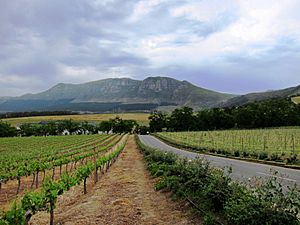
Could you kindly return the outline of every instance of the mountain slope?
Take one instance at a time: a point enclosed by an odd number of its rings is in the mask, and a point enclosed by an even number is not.
[[[218,104],[219,107],[227,107],[238,106],[257,101],[261,101],[273,98],[286,98],[300,95],[300,84],[299,86],[293,87],[288,88],[279,90],[263,92],[259,93],[251,93],[231,98],[224,102]]]
[[[180,81],[166,77],[150,77],[141,81],[127,78],[115,79],[107,79],[81,84],[59,84],[46,91],[36,94],[29,94],[7,100],[0,105],[0,111],[21,111],[44,110],[66,110],[103,112],[120,110],[122,111],[150,110],[160,106],[190,106],[195,108],[208,107],[226,100],[234,96],[220,93],[198,87],[186,81]]]

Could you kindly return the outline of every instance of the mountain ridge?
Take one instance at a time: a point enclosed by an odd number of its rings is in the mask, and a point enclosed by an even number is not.
[[[160,110],[169,111],[177,107],[188,106],[196,109],[220,107],[231,107],[243,105],[250,102],[261,101],[273,98],[285,98],[300,95],[300,85],[283,89],[239,95],[233,95],[214,91],[197,86],[185,80],[181,81],[168,77],[163,77],[148,77],[143,80],[136,80],[129,78],[110,78],[78,84],[59,83],[45,91],[35,94],[27,94],[17,97],[10,97],[0,98],[0,112],[40,111],[62,111],[66,110],[73,111],[106,112],[149,111],[156,109]]]
[[[292,87],[290,87],[282,89],[262,92],[256,92],[250,93],[243,95],[237,96],[227,100],[227,101],[220,103],[219,103],[215,106],[220,107],[227,107],[240,106],[248,103],[262,101],[274,98],[289,98],[300,95],[300,85]]]
[[[60,83],[52,87],[45,91],[35,94],[26,94],[22,96],[12,98],[0,104],[0,111],[17,111],[40,110],[68,110],[93,111],[102,112],[111,111],[111,109],[101,108],[101,104],[107,106],[107,104],[111,106],[115,109],[124,105],[128,105],[124,108],[130,108],[129,104],[133,104],[133,110],[151,110],[161,106],[189,106],[195,108],[201,108],[210,107],[216,103],[221,102],[233,97],[233,95],[217,92],[196,86],[187,81],[181,81],[168,77],[148,77],[143,80],[136,80],[129,78],[110,78],[79,84],[70,84]],[[143,104],[148,106],[143,108]]]

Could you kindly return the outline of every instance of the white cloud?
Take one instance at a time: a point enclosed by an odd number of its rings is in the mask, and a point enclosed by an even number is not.
[[[140,50],[159,66],[171,64],[179,64],[199,66],[209,63],[223,63],[224,55],[236,54],[240,54],[244,57],[257,58],[274,47],[282,37],[296,38],[300,42],[300,29],[299,16],[293,12],[298,5],[298,0],[284,0],[278,1],[266,0],[261,5],[260,1],[233,1],[229,0],[221,3],[217,0],[207,1],[196,2],[178,7],[174,7],[171,11],[171,15],[177,17],[184,16],[194,20],[205,21],[210,21],[227,10],[235,8],[239,11],[231,13],[236,13],[238,17],[236,21],[226,27],[222,30],[214,32],[206,38],[200,37],[190,33],[185,36],[175,32],[172,34],[154,36],[141,40],[138,50]],[[177,38],[184,40],[188,40],[185,45],[176,46],[174,42]]]
[[[128,21],[133,23],[134,22],[138,21],[138,20],[142,19],[142,17],[146,15],[150,12],[164,0],[140,0],[134,7],[133,13],[132,14]]]
[[[235,9],[236,3],[236,1],[232,0],[204,0],[200,1],[195,1],[191,3],[188,3],[184,5],[170,9],[170,14],[175,17],[179,17],[183,16],[188,18],[202,22],[205,22],[210,21],[215,19],[222,14],[230,10],[231,10]]]

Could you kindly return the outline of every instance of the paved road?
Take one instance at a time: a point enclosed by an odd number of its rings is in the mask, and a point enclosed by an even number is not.
[[[172,152],[184,157],[190,158],[194,158],[198,157],[203,158],[209,161],[212,166],[220,168],[225,168],[232,167],[233,171],[230,176],[234,179],[244,182],[248,182],[255,177],[269,178],[276,175],[271,171],[277,171],[280,173],[275,176],[285,185],[293,185],[296,183],[298,188],[300,189],[300,171],[298,170],[280,167],[250,162],[232,159],[201,154],[196,153],[187,151],[172,147],[168,145],[156,138],[152,136],[148,135],[139,135],[140,140],[146,145],[155,148],[160,149],[164,151]]]

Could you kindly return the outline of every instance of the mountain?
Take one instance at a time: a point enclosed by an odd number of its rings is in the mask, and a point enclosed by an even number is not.
[[[146,111],[158,108],[163,108],[168,109],[183,106],[189,106],[195,108],[200,108],[209,107],[233,97],[233,95],[221,93],[198,87],[186,81],[180,81],[166,77],[149,77],[143,80],[135,80],[127,78],[113,78],[80,84],[67,84],[61,83],[43,92],[36,94],[27,94],[20,97],[11,98],[1,103],[0,104],[0,111],[32,111],[36,110],[41,111],[62,110],[102,112],[121,111]]]
[[[0,104],[3,103],[8,100],[12,98],[13,97],[0,97]]]
[[[271,91],[256,93],[251,93],[244,95],[237,96],[229,99],[226,101],[221,103],[217,103],[216,106],[221,107],[227,107],[238,106],[253,102],[261,101],[274,98],[287,98],[300,95],[300,84],[299,86],[293,87],[288,88],[279,90]]]

